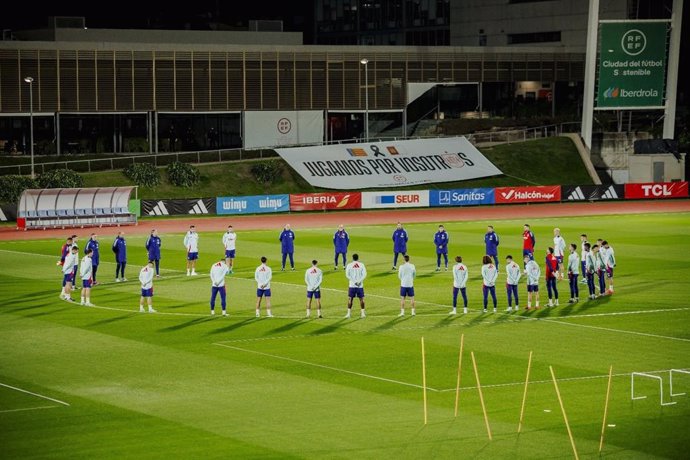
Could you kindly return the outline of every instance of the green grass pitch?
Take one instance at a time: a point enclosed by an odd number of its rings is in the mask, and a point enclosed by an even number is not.
[[[417,268],[417,316],[399,318],[398,277],[391,270],[393,225],[350,227],[350,254],[357,252],[370,271],[365,284],[368,318],[344,320],[347,286],[343,271],[333,271],[332,228],[293,228],[296,232],[296,272],[279,272],[279,230],[238,232],[236,272],[228,277],[229,317],[209,316],[209,266],[221,257],[221,232],[200,234],[200,277],[185,277],[182,234],[163,234],[163,278],[155,281],[155,314],[139,314],[137,273],[146,260],[142,237],[128,237],[129,282],[115,284],[111,251],[112,230],[103,229],[100,285],[92,291],[93,309],[58,300],[60,275],[55,265],[61,240],[0,242],[2,300],[0,308],[0,453],[1,458],[456,458],[567,458],[573,454],[548,367],[553,366],[578,451],[582,458],[597,456],[609,365],[614,372],[603,456],[611,458],[685,458],[690,443],[690,374],[674,373],[674,392],[688,395],[670,397],[668,369],[690,369],[690,307],[687,302],[690,213],[533,219],[540,266],[554,226],[560,227],[568,243],[578,241],[581,232],[610,240],[617,256],[616,295],[568,306],[568,283],[560,281],[561,307],[545,309],[545,285],[541,284],[542,308],[538,311],[507,314],[503,269],[497,287],[499,314],[481,314],[480,266],[486,222],[443,222],[450,234],[451,256],[462,254],[470,270],[470,314],[449,317],[452,281],[450,272],[435,273],[434,224],[408,224],[409,252]],[[324,319],[304,317],[304,271],[315,257],[324,270]],[[254,318],[255,287],[253,272],[263,254],[275,271],[272,285],[274,318]],[[521,220],[492,221],[501,238],[500,257],[521,254]],[[636,379],[635,391],[648,397],[631,402],[631,372],[652,372],[663,379],[664,399],[677,404],[660,407],[658,380]],[[423,423],[420,337],[425,338],[428,394],[428,426]],[[488,439],[469,352],[475,353],[493,440]],[[529,352],[534,352],[522,434],[516,435]],[[458,418],[453,415],[460,334],[465,342]],[[521,305],[525,305],[525,281],[520,286]]]

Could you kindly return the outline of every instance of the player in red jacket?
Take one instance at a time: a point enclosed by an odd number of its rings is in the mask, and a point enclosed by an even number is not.
[[[557,258],[555,257],[553,248],[549,247],[547,251],[545,266],[546,282],[549,300],[548,307],[559,306],[558,293],[556,283],[559,272],[559,263]],[[553,300],[555,296],[555,305]]]
[[[534,260],[533,256],[535,244],[535,237],[533,233],[530,229],[529,224],[524,224],[522,238],[523,236],[523,258],[528,255],[530,259]]]

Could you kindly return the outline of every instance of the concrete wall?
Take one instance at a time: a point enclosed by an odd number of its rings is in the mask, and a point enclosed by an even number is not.
[[[504,46],[508,44],[508,34],[561,31],[561,43],[552,42],[548,45],[572,46],[584,48],[586,43],[586,33],[589,1],[585,0],[564,0],[540,1],[512,4],[505,0],[460,0],[451,2],[450,26],[451,32],[450,42],[452,46],[479,46],[480,28],[486,36],[486,46]],[[627,0],[600,0],[600,19],[627,19]],[[530,46],[543,46],[545,43],[535,43]]]
[[[654,162],[662,162],[664,165],[664,176],[660,181],[667,182],[679,180],[684,180],[685,160],[685,154],[682,154],[682,161],[677,160],[675,156],[671,154],[660,154],[644,155],[636,154],[629,157],[629,182],[654,182]]]

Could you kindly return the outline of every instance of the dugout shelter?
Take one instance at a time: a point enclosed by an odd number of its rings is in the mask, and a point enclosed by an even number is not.
[[[137,225],[137,216],[129,211],[128,206],[131,194],[135,187],[126,187],[78,188],[35,189],[24,190],[20,198],[17,213],[17,223],[19,230],[35,229],[95,226],[99,227],[106,226]]]

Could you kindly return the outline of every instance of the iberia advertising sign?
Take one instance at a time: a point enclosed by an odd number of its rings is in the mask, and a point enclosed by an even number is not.
[[[625,184],[625,199],[654,199],[677,198],[688,198],[688,182],[668,182],[666,183],[631,183]]]
[[[495,188],[495,203],[499,204],[514,203],[551,202],[560,201],[561,197],[561,186],[527,186],[525,187],[501,187]]]
[[[597,109],[638,108],[663,108],[666,70],[668,21],[618,21],[612,22],[600,21],[600,47],[598,71]]]
[[[324,193],[290,194],[290,211],[297,211],[332,210],[351,209],[361,209],[362,200],[360,192],[351,192],[349,193],[337,192],[335,193]]]

